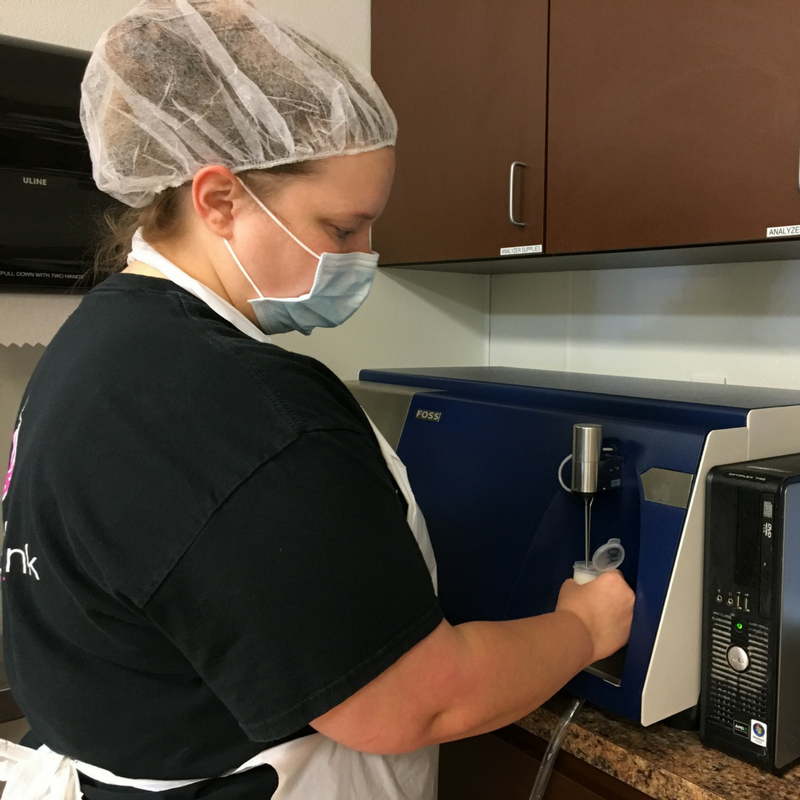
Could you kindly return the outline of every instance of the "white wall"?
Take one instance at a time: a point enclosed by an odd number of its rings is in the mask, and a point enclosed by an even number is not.
[[[136,5],[138,0],[18,0],[4,0],[0,6],[0,33],[82,49],[91,50],[101,33]],[[295,21],[304,30],[325,41],[353,62],[368,68],[370,49],[370,0],[270,0],[266,3],[259,0],[258,5],[275,11],[289,22]]]
[[[800,389],[800,261],[493,276],[490,281],[488,361],[494,365],[772,387]],[[450,330],[461,328],[458,339],[472,341],[472,350],[478,349],[482,316],[480,294],[469,275],[457,295],[452,292],[457,283],[442,273],[422,274],[388,269],[383,277],[398,282],[392,297],[399,301],[404,291],[412,291],[430,306],[405,336],[373,343],[368,337],[373,324],[379,326],[387,306],[369,303],[341,330],[315,332],[306,346],[332,366],[337,363],[339,345],[345,353],[358,352],[361,366],[391,363],[401,366],[421,366],[415,354],[427,342],[435,356],[427,364],[463,364],[459,349],[436,335],[442,315],[450,315]],[[385,318],[388,329],[401,331],[404,317],[403,307],[394,307],[397,319]],[[287,345],[303,351],[304,341]],[[347,373],[346,363],[338,371]]]
[[[494,276],[491,283],[491,325],[490,364],[497,365],[684,380],[700,380],[747,385],[800,389],[800,262],[763,263],[504,276]]]

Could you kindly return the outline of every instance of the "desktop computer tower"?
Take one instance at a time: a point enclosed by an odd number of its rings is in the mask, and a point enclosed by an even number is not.
[[[779,775],[800,758],[800,453],[719,466],[710,470],[707,481],[704,570],[700,736],[703,743]]]

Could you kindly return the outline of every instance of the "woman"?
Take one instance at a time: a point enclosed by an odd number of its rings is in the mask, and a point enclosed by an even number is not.
[[[449,626],[435,596],[435,567],[425,527],[401,464],[344,386],[319,362],[279,349],[268,335],[342,323],[358,308],[376,270],[368,232],[387,200],[394,168],[395,119],[374,83],[299,34],[266,18],[242,0],[146,0],[102,37],[83,80],[83,118],[99,186],[134,209],[125,267],[89,293],[46,351],[23,398],[4,498],[7,531],[2,565],[6,665],[15,697],[31,723],[19,769],[8,790],[26,798],[63,796],[102,800],[117,798],[335,800],[434,800],[437,743],[493,729],[525,715],[591,662],[618,649],[627,638],[634,598],[618,572],[584,586],[566,582],[555,613],[527,620]]]

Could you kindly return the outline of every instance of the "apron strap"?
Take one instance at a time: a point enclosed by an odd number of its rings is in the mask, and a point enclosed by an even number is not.
[[[365,412],[377,439],[385,461],[408,505],[407,521],[422,554],[432,580],[434,591],[438,593],[437,566],[424,517],[417,503],[409,481],[405,465],[390,445],[378,428]]]

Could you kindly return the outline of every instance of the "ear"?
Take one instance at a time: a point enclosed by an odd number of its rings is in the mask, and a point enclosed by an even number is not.
[[[195,212],[212,234],[219,237],[230,239],[233,235],[233,210],[242,200],[243,189],[237,178],[228,168],[221,165],[211,165],[202,168],[195,174],[192,184],[192,200]]]

